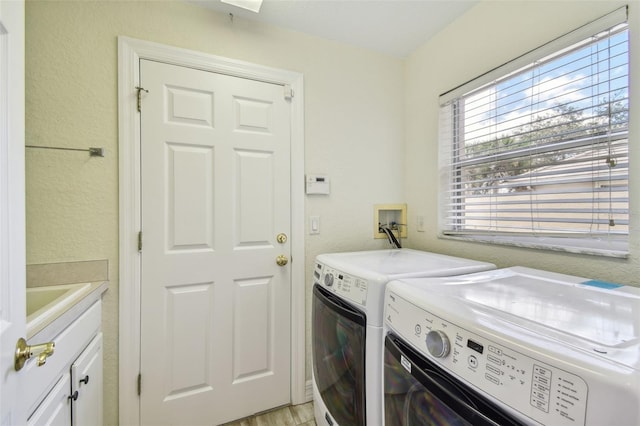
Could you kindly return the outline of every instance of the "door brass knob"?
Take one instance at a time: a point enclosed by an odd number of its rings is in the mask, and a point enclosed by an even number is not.
[[[41,344],[28,346],[24,338],[20,338],[17,343],[16,346],[14,361],[14,367],[16,371],[20,371],[23,367],[27,360],[33,357],[37,357],[37,365],[41,366],[45,364],[48,357],[53,355],[55,346],[55,342],[49,342]]]
[[[279,233],[276,238],[277,242],[281,244],[282,244],[286,243],[287,239],[287,235],[283,233]]]
[[[278,257],[277,255],[276,261],[277,265],[281,266],[285,266],[288,262],[288,258],[284,255],[279,255]]]

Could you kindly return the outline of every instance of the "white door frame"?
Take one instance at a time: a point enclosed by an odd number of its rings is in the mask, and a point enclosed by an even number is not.
[[[29,414],[21,396],[32,389],[23,389],[25,369],[17,373],[14,368],[15,345],[19,338],[26,338],[26,308],[25,273],[26,269],[25,224],[25,1],[0,1],[0,109],[0,363],[2,374],[0,381],[0,424],[25,424]]]
[[[141,59],[146,59],[266,82],[290,86],[294,95],[291,101],[291,311],[291,400],[293,404],[307,402],[306,382],[305,342],[304,203],[304,119],[303,74],[271,68],[203,53],[125,37],[118,37],[119,171],[119,410],[119,424],[135,425],[140,423],[140,409],[137,391],[137,377],[140,370],[140,313],[141,265],[138,249],[138,233],[141,229],[140,134],[140,117],[137,109],[136,88],[139,84],[139,64]]]

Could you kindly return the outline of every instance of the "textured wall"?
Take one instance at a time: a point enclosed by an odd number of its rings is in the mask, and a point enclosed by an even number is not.
[[[443,93],[523,53],[616,9],[626,3],[614,1],[561,1],[557,2],[529,1],[483,1],[407,58],[405,79],[406,85],[406,193],[409,206],[409,240],[413,247],[488,261],[503,267],[519,265],[640,286],[640,277],[637,272],[640,266],[640,201],[636,196],[640,180],[640,161],[631,165],[631,206],[630,258],[626,260],[451,241],[437,238],[437,224],[438,170],[437,157],[438,95]],[[632,99],[640,99],[640,52],[637,35],[640,30],[640,2],[630,2]],[[633,158],[639,145],[640,125],[633,103],[631,115],[630,144]],[[416,215],[425,216],[425,233],[415,231]]]
[[[307,196],[306,215],[321,215],[321,234],[306,237],[306,266],[310,272],[314,256],[322,252],[386,247],[386,242],[372,239],[373,204],[404,202],[402,169],[404,160],[403,62],[397,59],[325,40],[244,21],[236,17],[232,24],[226,16],[180,1],[44,1],[28,0],[26,6],[26,144],[74,147],[100,146],[106,149],[106,158],[91,158],[85,153],[51,151],[27,149],[27,264],[82,260],[108,259],[111,284],[104,301],[105,367],[105,425],[118,424],[118,204],[117,37],[122,35],[303,73],[305,80],[305,170],[310,173],[326,173],[333,179],[331,196]]]

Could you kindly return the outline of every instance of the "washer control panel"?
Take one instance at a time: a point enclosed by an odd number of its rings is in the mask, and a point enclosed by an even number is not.
[[[368,289],[368,284],[366,280],[361,278],[350,275],[338,270],[325,266],[320,263],[316,263],[314,271],[314,281],[329,290],[344,298],[362,306],[366,305]]]
[[[586,383],[581,377],[524,354],[476,333],[435,315],[415,305],[397,294],[390,292],[385,299],[386,309],[385,322],[397,334],[431,360],[463,381],[477,388],[527,417],[543,424],[552,424],[558,426],[573,426],[585,424],[588,388]]]

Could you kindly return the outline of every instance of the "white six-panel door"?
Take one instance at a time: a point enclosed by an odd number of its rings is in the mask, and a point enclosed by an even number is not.
[[[145,60],[140,61],[140,81],[145,90],[141,115],[142,267],[141,301],[141,424],[219,424],[290,402],[290,315],[290,265],[279,266],[276,262],[278,256],[290,257],[290,241],[279,242],[277,235],[290,235],[290,108],[283,86]]]

